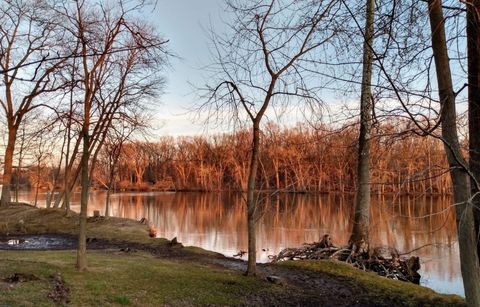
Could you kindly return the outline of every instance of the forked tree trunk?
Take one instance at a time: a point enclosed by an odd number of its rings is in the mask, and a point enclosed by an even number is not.
[[[360,109],[360,131],[358,140],[359,144],[357,159],[357,171],[358,175],[357,180],[356,206],[355,207],[354,222],[351,236],[349,242],[353,245],[357,252],[362,252],[368,250],[369,236],[370,198],[371,189],[370,182],[370,140],[373,109],[371,89],[373,54],[374,14],[375,4],[375,0],[367,0],[366,11],[366,21],[364,37],[363,56],[363,64],[361,94]]]
[[[478,182],[480,182],[480,55],[479,51],[480,47],[480,0],[469,0],[467,6],[467,42],[468,64],[468,95],[469,139],[469,165],[472,173]],[[477,239],[477,253],[480,258],[480,194],[473,199],[475,224]],[[478,187],[472,183],[472,195],[479,192]]]
[[[453,196],[455,204],[456,214],[456,221],[460,254],[461,270],[465,291],[466,301],[469,306],[480,306],[480,270],[477,256],[475,228],[472,205],[469,200],[471,194],[467,173],[465,169],[466,163],[462,155],[460,146],[458,140],[456,120],[455,97],[449,63],[444,23],[444,18],[442,10],[442,1],[438,0],[429,0],[428,4],[432,39],[432,46],[435,63],[440,100],[442,111],[442,135],[449,165],[453,188]]]

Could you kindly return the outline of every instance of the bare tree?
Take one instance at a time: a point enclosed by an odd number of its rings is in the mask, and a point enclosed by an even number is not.
[[[80,164],[81,200],[79,242],[77,256],[77,267],[81,272],[87,268],[86,251],[86,220],[88,196],[91,173],[94,168],[96,157],[114,120],[126,121],[127,117],[116,117],[119,109],[124,108],[126,100],[134,105],[138,105],[138,98],[151,97],[162,84],[152,84],[147,74],[151,73],[151,69],[165,62],[165,51],[163,47],[167,41],[161,39],[153,32],[152,28],[141,22],[135,22],[130,15],[137,11],[143,6],[143,2],[122,2],[117,6],[92,5],[88,2],[77,0],[73,7],[65,3],[64,7],[65,15],[70,21],[70,32],[77,42],[80,64],[77,73],[80,86],[78,93],[82,96],[83,110],[83,116],[81,120],[81,135],[82,151]],[[128,74],[134,69],[139,72],[143,67],[144,71],[135,77]],[[148,86],[144,84],[144,80],[149,80]],[[120,57],[125,61],[117,61]],[[98,119],[93,114],[99,114]]]
[[[206,89],[206,102],[199,108],[210,114],[214,112],[220,117],[224,116],[242,122],[245,116],[251,128],[251,147],[246,199],[248,226],[248,262],[247,275],[254,275],[256,271],[256,242],[255,238],[256,208],[256,198],[254,194],[256,187],[257,171],[261,154],[261,138],[262,120],[267,116],[267,110],[284,107],[291,103],[299,107],[302,101],[309,111],[318,110],[321,101],[317,91],[321,86],[313,76],[316,69],[313,60],[322,48],[328,49],[327,45],[338,30],[341,22],[336,15],[339,9],[338,1],[309,1],[297,2],[270,0],[272,1],[227,1],[227,7],[233,14],[233,19],[229,25],[231,31],[223,36],[212,32],[212,41],[214,45],[214,56],[217,62],[212,66],[217,78]]]
[[[99,174],[95,178],[102,183],[102,184],[107,190],[105,205],[105,215],[107,218],[110,214],[110,205],[111,193],[115,190],[114,181],[117,170],[118,163],[121,155],[124,144],[130,138],[132,134],[143,125],[139,121],[138,126],[122,125],[112,127],[111,131],[107,136],[101,152],[100,164],[103,164],[103,168],[99,169]]]
[[[38,201],[38,196],[40,187],[44,180],[44,176],[43,175],[46,168],[45,164],[46,160],[53,156],[53,150],[52,146],[53,142],[49,142],[47,136],[44,131],[35,135],[34,149],[33,156],[33,160],[35,164],[34,173],[34,181],[35,191],[34,202],[34,206],[37,207]]]
[[[370,183],[370,143],[373,109],[371,88],[372,76],[373,53],[374,23],[375,0],[366,0],[366,21],[364,34],[363,63],[361,91],[360,106],[360,130],[358,144],[357,167],[357,183],[356,202],[353,227],[352,233],[350,239],[350,244],[352,244],[352,249],[356,252],[364,252],[368,250],[369,237],[370,197],[371,192]]]
[[[0,66],[2,77],[0,103],[1,108],[7,120],[8,138],[4,159],[3,186],[0,205],[5,206],[10,202],[13,157],[18,130],[28,113],[42,104],[35,104],[39,96],[54,92],[63,87],[63,83],[57,78],[56,73],[66,60],[61,42],[62,38],[58,25],[58,19],[52,16],[49,3],[44,1],[5,0],[0,5]],[[26,62],[34,62],[32,65],[24,66]]]
[[[457,122],[455,104],[455,93],[453,87],[452,77],[448,55],[443,13],[441,0],[429,0],[428,4],[431,32],[432,46],[439,92],[440,101],[442,108],[442,133],[453,185],[453,190],[456,212],[456,220],[459,244],[462,277],[463,277],[466,298],[468,306],[480,306],[480,269],[477,255],[474,217],[473,212],[469,181],[469,171],[460,146],[457,133]]]

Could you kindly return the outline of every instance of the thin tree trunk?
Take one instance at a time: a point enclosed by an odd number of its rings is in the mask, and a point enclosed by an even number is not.
[[[90,122],[91,100],[92,96],[91,87],[92,86],[91,81],[91,73],[88,69],[87,58],[87,44],[84,35],[83,21],[81,15],[79,5],[77,1],[77,8],[79,33],[81,38],[82,50],[83,71],[85,80],[84,108],[83,115],[82,135],[83,141],[83,151],[81,161],[81,204],[79,218],[79,230],[77,256],[77,269],[84,272],[87,268],[86,241],[86,233],[87,211],[88,200],[89,180],[89,169],[88,165],[90,150],[90,143],[89,134]]]
[[[16,174],[15,179],[15,202],[19,202],[19,188],[21,176],[22,163],[25,146],[25,126],[22,126],[21,133],[21,139],[19,151],[18,156],[18,161]]]
[[[256,275],[256,236],[255,213],[255,201],[254,194],[255,184],[258,166],[259,152],[260,138],[260,134],[259,121],[255,119],[253,127],[253,134],[251,158],[248,180],[247,191],[247,212],[248,234],[248,262],[246,275]]]
[[[114,166],[116,162],[118,159],[118,154],[114,159],[115,162],[112,163],[110,172],[109,176],[108,187],[106,198],[106,204],[105,213],[105,217],[109,217],[110,211],[109,206],[110,208],[110,201],[111,193],[113,182],[115,172],[115,168]]]
[[[68,120],[66,130],[66,136],[67,140],[66,145],[65,159],[64,182],[64,200],[62,206],[65,210],[67,216],[70,215],[70,201],[69,197],[70,193],[69,184],[69,163],[71,139],[71,128],[72,124],[73,106],[73,92],[74,90],[73,85],[74,83],[72,79],[72,87],[70,90],[70,103],[69,107]],[[74,76],[75,70],[74,72],[75,64],[72,70],[72,76]]]
[[[472,173],[475,177],[477,182],[480,182],[480,55],[479,51],[480,47],[480,0],[471,0],[467,5],[467,42],[468,64],[468,100],[469,132],[469,165]],[[480,258],[480,194],[473,199],[475,224],[477,239],[477,253]],[[478,187],[472,183],[472,195],[479,192]]]
[[[0,202],[0,206],[4,207],[9,205],[11,201],[11,186],[13,170],[13,159],[17,130],[13,125],[9,125],[8,132],[8,137],[7,146],[5,150],[4,163],[3,184],[1,198]]]
[[[52,188],[52,196],[54,196],[54,190],[60,175],[61,168],[64,155],[65,144],[66,142],[66,138],[64,137],[62,144],[62,150],[61,148],[60,158],[57,169],[54,175],[52,182],[53,187]],[[58,208],[58,205],[62,197],[62,193],[61,195],[60,192],[56,199],[54,204],[54,208]],[[50,208],[52,197],[48,199],[47,204],[47,208]]]
[[[465,292],[466,299],[468,306],[480,306],[480,270],[477,255],[475,229],[472,205],[469,201],[470,191],[469,183],[466,170],[466,162],[463,158],[458,140],[456,120],[455,97],[452,80],[447,49],[444,22],[444,18],[442,10],[442,1],[438,0],[428,0],[430,22],[432,35],[432,46],[435,63],[440,100],[442,108],[442,135],[449,165],[453,188],[453,193],[456,212],[456,220],[460,255],[461,269]]]
[[[35,193],[34,206],[37,207],[38,197],[39,191],[41,170],[40,169],[40,157],[38,160],[37,167],[37,171],[36,186]]]
[[[359,144],[357,159],[358,159],[357,170],[358,174],[357,179],[357,186],[356,203],[353,228],[352,233],[350,238],[350,242],[359,253],[368,250],[369,236],[370,204],[370,195],[371,191],[370,180],[370,140],[372,116],[372,110],[371,83],[372,75],[373,53],[374,17],[375,0],[367,0],[366,11],[366,21],[364,37],[363,56],[363,64],[361,94],[360,109],[360,131],[358,140]]]
[[[86,230],[87,208],[88,198],[89,180],[88,171],[89,147],[88,122],[84,123],[83,136],[83,143],[84,141],[83,152],[81,162],[81,206],[79,218],[79,237],[77,255],[77,269],[80,271],[84,271],[87,269],[86,248]]]
[[[105,217],[109,217],[110,212],[109,208],[110,204],[111,188],[109,187],[107,191],[106,199],[105,212]]]

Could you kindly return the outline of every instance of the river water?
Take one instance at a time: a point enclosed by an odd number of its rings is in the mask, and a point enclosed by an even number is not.
[[[412,255],[421,256],[421,284],[443,293],[454,293],[464,296],[460,270],[454,211],[450,207],[451,199],[440,197],[372,197],[370,237],[372,246],[393,246],[401,252],[408,252],[418,248]],[[153,223],[158,231],[157,236],[171,239],[175,237],[185,245],[197,246],[231,256],[247,249],[246,215],[243,195],[236,193],[185,193],[152,192],[148,193],[123,193],[113,194],[111,200],[111,215],[139,220],[144,217]],[[260,196],[258,202],[262,204],[258,212],[257,240],[258,252],[258,261],[267,263],[269,255],[273,255],[287,247],[300,247],[302,243],[318,241],[323,234],[330,234],[335,245],[346,244],[350,232],[353,216],[353,199],[349,196],[336,195],[281,194],[273,196]],[[105,192],[94,192],[90,194],[88,215],[93,215],[93,210],[99,210],[103,214],[105,205]],[[33,201],[33,192],[24,192],[20,194],[20,201]],[[72,210],[79,211],[79,194],[73,197]],[[39,196],[39,206],[44,204],[45,194]]]

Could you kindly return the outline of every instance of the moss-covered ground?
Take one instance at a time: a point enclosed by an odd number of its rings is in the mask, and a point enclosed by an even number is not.
[[[321,260],[317,261],[311,260],[303,261],[290,261],[282,262],[276,265],[284,267],[313,273],[317,275],[327,276],[336,280],[343,280],[345,287],[353,288],[360,298],[367,297],[369,301],[385,305],[390,301],[392,305],[409,306],[461,306],[465,305],[465,301],[457,295],[448,295],[440,294],[427,287],[420,286],[410,283],[398,281],[381,277],[372,272],[365,272],[355,268],[343,262],[330,260]]]

